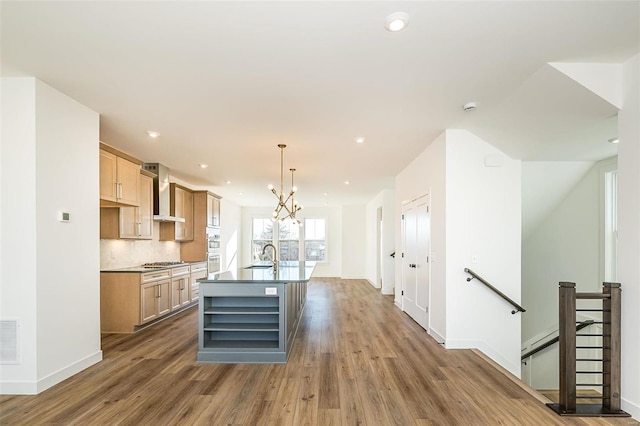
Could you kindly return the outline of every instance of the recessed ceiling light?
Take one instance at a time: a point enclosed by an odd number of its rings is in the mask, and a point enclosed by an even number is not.
[[[150,130],[146,132],[149,137],[153,138],[157,138],[161,135],[159,133],[155,131]]]
[[[328,196],[328,193],[326,192],[323,193],[324,196]]]
[[[239,196],[243,196],[243,193],[241,192],[240,191]]]
[[[353,140],[356,140],[354,141],[360,144],[364,142],[365,141],[365,137],[357,137]]]
[[[229,180],[226,180],[225,182],[226,184],[230,184],[233,182]]]
[[[324,202],[323,205],[326,206],[328,205],[328,202]]]
[[[619,139],[616,137],[608,139],[608,142],[613,144],[617,144],[619,143]]]
[[[351,182],[347,180],[345,181],[344,182],[345,185],[349,185],[350,183]]]
[[[393,32],[398,32],[404,30],[408,26],[409,20],[409,15],[404,12],[397,12],[391,14],[386,17],[384,26],[388,31]]]
[[[208,164],[201,163],[200,165],[199,163],[199,167],[203,169],[206,169],[208,166]]]

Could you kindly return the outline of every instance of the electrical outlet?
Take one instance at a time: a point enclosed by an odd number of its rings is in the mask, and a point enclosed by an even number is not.
[[[478,256],[474,254],[473,256],[472,254],[471,261],[473,264],[477,264],[478,260]]]

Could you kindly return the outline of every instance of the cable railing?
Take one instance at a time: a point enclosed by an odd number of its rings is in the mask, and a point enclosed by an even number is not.
[[[512,310],[511,313],[514,314],[518,312],[527,312],[524,308],[514,301],[488,282],[471,269],[465,267],[464,271],[472,276],[466,279],[468,283],[475,278],[476,279],[490,289],[504,300],[513,306],[515,309]]]

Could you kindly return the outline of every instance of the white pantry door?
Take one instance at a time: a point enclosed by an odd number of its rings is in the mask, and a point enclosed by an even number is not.
[[[427,194],[403,206],[403,242],[402,265],[402,287],[403,291],[402,300],[403,310],[428,331],[429,322],[428,311],[430,279],[430,269],[429,256],[431,239],[430,228],[430,214]]]

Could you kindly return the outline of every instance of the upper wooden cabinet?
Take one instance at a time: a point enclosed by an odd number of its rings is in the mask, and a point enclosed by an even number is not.
[[[141,171],[140,178],[140,207],[124,207],[120,208],[119,223],[119,237],[125,239],[152,239],[153,235],[153,177],[141,173],[146,171]]]
[[[189,241],[193,240],[194,233],[193,222],[194,212],[193,201],[193,191],[174,183],[170,183],[170,215],[184,218],[186,222],[162,222],[160,225],[160,241]]]
[[[220,227],[220,198],[214,195],[215,194],[207,193],[207,226]]]
[[[140,205],[137,207],[125,207],[115,208],[111,207],[101,208],[100,225],[100,239],[153,239],[153,174],[144,170],[139,170],[140,188]]]
[[[115,206],[122,205],[139,206],[139,182],[140,166],[141,162],[131,161],[135,159],[125,154],[118,155],[118,151],[106,145],[101,144],[100,155],[100,192],[101,206]]]
[[[220,225],[220,197],[207,191],[193,191],[193,235],[190,241],[182,243],[180,248],[181,260],[188,262],[199,262],[208,260],[208,250],[207,227]]]

